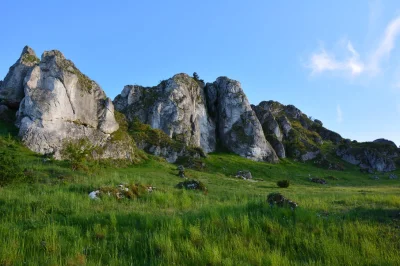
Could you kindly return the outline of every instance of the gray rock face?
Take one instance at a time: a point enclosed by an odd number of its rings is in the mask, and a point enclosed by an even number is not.
[[[275,115],[282,111],[276,108],[279,103],[271,101],[263,101],[257,106],[252,105],[252,108],[255,112],[262,126],[265,136],[267,140],[272,146],[279,158],[285,158],[286,156],[285,149],[283,143],[282,143],[284,135],[281,130],[279,125],[274,116]],[[287,130],[291,130],[291,126],[290,129],[284,128]]]
[[[136,118],[142,122],[150,125],[155,129],[160,129],[166,133],[171,138],[182,140],[186,145],[191,146],[200,147],[207,153],[215,150],[216,143],[215,132],[215,123],[210,119],[206,108],[205,97],[202,83],[185,74],[177,74],[172,78],[164,81],[156,87],[148,88],[137,86],[126,86],[120,95],[118,95],[114,101],[116,109],[126,115],[128,120],[132,121]]]
[[[120,95],[115,98],[114,103],[116,109],[126,115],[131,122],[138,118],[142,123],[148,124],[155,129],[159,129],[166,133],[170,138],[181,141],[188,146],[201,147],[205,153],[215,151],[217,139],[220,139],[223,146],[240,155],[255,160],[277,161],[278,159],[274,151],[263,135],[261,126],[249,103],[239,83],[224,77],[218,78],[216,82],[207,85],[185,74],[177,74],[172,78],[162,82],[158,86],[149,88],[138,86],[126,86]],[[154,153],[169,154],[168,150],[164,152],[154,147]],[[167,157],[174,157],[163,155]]]
[[[342,145],[336,150],[336,154],[340,157],[345,161],[351,164],[360,166],[360,168],[370,172],[373,171],[383,172],[387,172],[396,170],[396,166],[394,160],[396,158],[400,155],[394,150],[380,149],[379,146],[374,145],[370,147],[368,143],[363,143],[359,145],[354,147],[347,145]]]
[[[243,91],[239,82],[230,79],[226,77],[219,77],[213,84],[208,83],[206,87],[207,103],[209,107],[210,113],[217,123],[217,128],[218,136],[224,146],[228,148],[235,153],[247,158],[260,161],[267,161],[274,162],[278,161],[278,157],[272,147],[266,140],[260,123],[250,105]]]
[[[26,46],[23,50],[20,57],[14,65],[10,67],[9,71],[3,82],[0,83],[0,100],[6,103],[8,107],[14,109],[18,109],[19,104],[24,96],[24,80],[28,73],[32,68],[38,64],[40,60],[37,58],[35,53],[30,47]]]
[[[111,100],[107,98],[104,92],[99,85],[80,72],[71,61],[67,60],[60,51],[44,52],[39,65],[35,64],[27,74],[24,81],[24,95],[17,113],[17,125],[20,129],[19,134],[25,144],[33,151],[44,154],[54,154],[55,158],[60,158],[60,152],[65,140],[74,140],[85,138],[95,145],[106,148],[101,157],[124,158],[130,157],[129,146],[119,152],[115,145],[109,144],[110,134],[118,130],[119,126],[114,117],[114,108]]]
[[[301,155],[301,159],[302,161],[306,161],[314,159],[320,154],[320,153],[319,149],[318,151],[312,152],[311,151],[304,153],[306,154]]]

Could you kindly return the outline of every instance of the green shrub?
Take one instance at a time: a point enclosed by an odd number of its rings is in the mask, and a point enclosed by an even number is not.
[[[289,187],[290,183],[288,180],[281,180],[277,182],[277,186],[281,188],[285,188]]]
[[[66,140],[63,145],[63,150],[62,148],[61,154],[62,158],[68,160],[73,171],[74,170],[87,170],[86,162],[92,158],[92,153],[95,149],[95,146],[90,143],[88,139],[84,138],[77,140]]]

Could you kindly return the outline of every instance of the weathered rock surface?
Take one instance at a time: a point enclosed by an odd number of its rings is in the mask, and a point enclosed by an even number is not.
[[[266,138],[272,146],[279,157],[284,158],[287,156],[304,161],[314,159],[319,153],[318,145],[323,144],[322,138],[313,130],[314,122],[311,120],[297,108],[292,105],[284,105],[275,101],[263,101],[258,105],[252,107],[261,123]]]
[[[283,140],[284,134],[280,128],[280,127],[274,116],[275,115],[279,114],[280,110],[276,110],[273,105],[277,102],[268,101],[268,102],[263,101],[257,106],[252,105],[252,108],[255,112],[262,126],[265,136],[267,140],[272,146],[279,158],[286,158],[285,148],[282,142]],[[285,134],[286,136],[291,129],[290,122],[286,121],[288,122],[283,124]]]
[[[254,160],[276,162],[278,158],[270,144],[266,141],[260,124],[245,96],[239,82],[224,77],[218,78],[216,82],[204,85],[204,83],[185,74],[178,74],[171,78],[162,82],[158,86],[149,88],[138,86],[125,86],[121,94],[116,97],[114,101],[116,109],[126,115],[127,119],[131,122],[138,118],[142,123],[149,124],[152,128],[163,130],[171,139],[182,141],[186,146],[201,147],[205,153],[215,151],[218,138],[224,147],[244,157]],[[171,162],[175,156],[171,156]]]
[[[60,158],[60,153],[66,140],[76,140],[84,138],[93,144],[104,148],[103,153],[97,155],[103,158],[124,158],[132,156],[133,147],[124,143],[122,151],[121,145],[109,142],[112,133],[118,130],[119,126],[115,120],[113,103],[105,94],[99,85],[80,72],[71,61],[67,60],[60,51],[52,51],[44,52],[40,61],[36,57],[32,49],[25,47],[19,60],[11,69],[2,85],[1,96],[8,102],[20,102],[16,123],[19,128],[19,134],[25,144],[33,151],[44,154],[54,154],[55,158]]]
[[[335,153],[345,161],[351,164],[360,166],[361,170],[362,168],[364,172],[374,172],[372,171],[385,172],[392,171],[396,169],[395,159],[399,157],[399,151],[395,145],[385,143],[377,142],[363,142],[365,143],[360,143],[344,144],[338,147]]]
[[[220,77],[213,83],[207,83],[206,88],[207,103],[210,114],[217,124],[217,134],[223,146],[244,157],[255,160],[262,161],[277,162],[278,158],[274,150],[265,138],[260,122],[251,107],[246,96],[243,91],[239,82],[225,77]]]
[[[177,74],[172,78],[162,82],[157,87],[148,88],[137,86],[125,86],[121,94],[116,97],[114,101],[117,110],[125,114],[128,120],[132,121],[136,118],[155,129],[160,129],[166,133],[170,138],[181,140],[188,146],[200,147],[207,153],[215,150],[216,143],[215,132],[215,124],[209,117],[206,108],[204,91],[203,90],[204,84],[194,79],[186,74]]]
[[[14,109],[18,109],[19,104],[24,96],[24,80],[27,75],[32,69],[32,68],[38,64],[40,60],[36,56],[35,52],[29,47],[25,46],[22,52],[20,57],[14,65],[10,67],[9,71],[5,78],[3,82],[0,82],[0,101],[5,103],[8,107]]]

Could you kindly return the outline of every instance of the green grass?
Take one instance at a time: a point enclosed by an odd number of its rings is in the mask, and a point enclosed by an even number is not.
[[[280,164],[254,162],[229,153],[210,154],[204,161],[207,165],[203,171],[184,170],[188,178],[200,180],[207,186],[208,194],[198,191],[190,191],[173,188],[176,184],[182,181],[177,175],[176,165],[166,163],[151,156],[140,164],[119,169],[103,163],[89,163],[87,171],[72,171],[67,162],[48,160],[27,150],[11,137],[14,129],[0,125],[0,151],[11,148],[25,174],[24,179],[0,187],[0,265],[397,265],[400,254],[400,180],[389,180],[388,174],[380,174],[380,180],[371,180],[367,174],[361,174],[356,167],[346,164],[346,172],[330,171],[315,167],[312,163],[302,163],[284,159]],[[88,193],[102,186],[115,186],[121,183],[152,184],[157,190],[134,200],[107,198],[97,201],[89,200]],[[267,195],[272,192],[279,192],[300,205],[295,211],[268,206],[266,202]],[[239,169],[252,171],[253,182],[232,178]],[[338,180],[327,179],[329,185],[320,185],[308,181],[309,176],[320,177],[335,176]],[[289,188],[278,188],[276,182],[283,179],[291,181]]]

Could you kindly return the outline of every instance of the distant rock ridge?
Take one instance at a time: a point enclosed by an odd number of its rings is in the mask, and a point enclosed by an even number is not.
[[[325,153],[334,150],[336,155],[346,162],[357,165],[369,171],[394,171],[400,155],[399,148],[391,141],[384,139],[378,139],[373,142],[359,143],[342,138],[339,134],[325,128],[320,120],[312,119],[292,105],[284,105],[275,101],[263,101],[256,105],[250,105],[240,83],[227,77],[220,77],[211,83],[206,83],[194,74],[193,77],[183,73],[177,74],[153,87],[145,87],[128,84],[112,102],[97,83],[79,71],[72,61],[66,59],[60,51],[54,50],[44,52],[40,60],[29,46],[25,46],[20,57],[10,69],[4,80],[0,82],[0,119],[13,122],[19,127],[19,135],[27,147],[36,152],[61,158],[61,152],[66,141],[86,139],[93,145],[98,147],[95,158],[133,159],[137,148],[164,158],[169,162],[175,162],[181,157],[198,158],[208,153],[222,149],[256,161],[276,162],[287,157],[302,161],[312,160],[329,165],[337,165],[328,159]],[[17,112],[10,120],[10,114]]]

